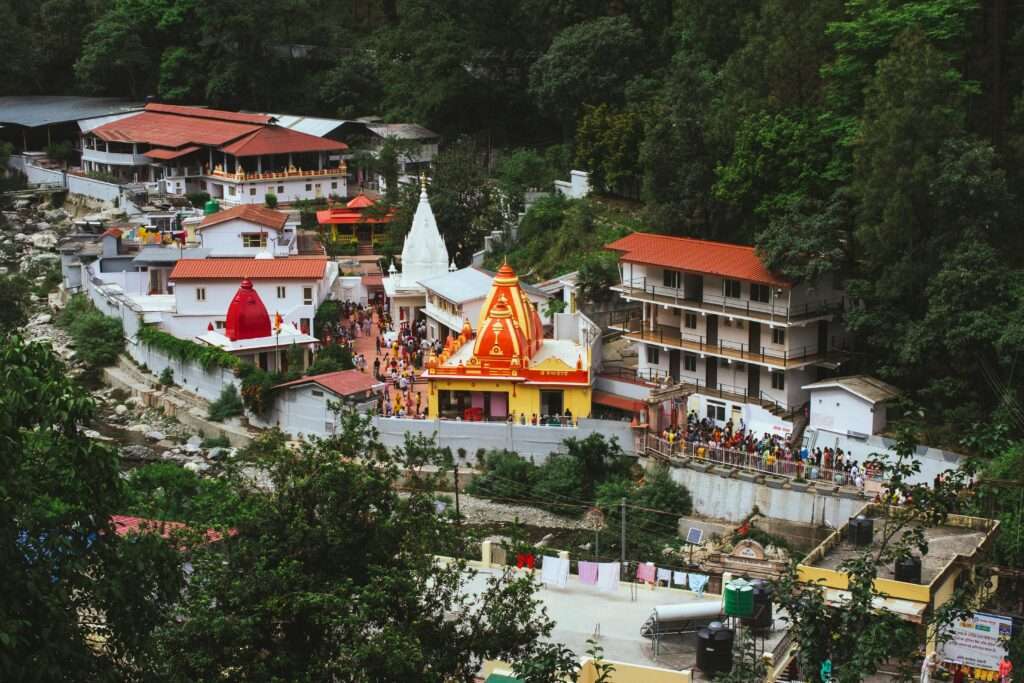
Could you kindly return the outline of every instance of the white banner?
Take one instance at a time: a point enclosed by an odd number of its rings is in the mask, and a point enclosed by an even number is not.
[[[940,655],[943,661],[971,666],[991,670],[997,670],[1001,658],[1007,653],[1006,644],[1010,640],[1012,629],[1012,620],[1008,617],[1004,617],[983,613],[974,613],[972,617],[956,622],[949,627],[946,633],[950,638],[941,647]]]

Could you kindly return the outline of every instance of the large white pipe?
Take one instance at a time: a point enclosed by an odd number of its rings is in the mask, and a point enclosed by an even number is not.
[[[700,601],[688,603],[656,606],[653,611],[654,620],[658,623],[667,623],[681,621],[687,621],[718,616],[722,613],[722,600],[712,600],[710,601]]]

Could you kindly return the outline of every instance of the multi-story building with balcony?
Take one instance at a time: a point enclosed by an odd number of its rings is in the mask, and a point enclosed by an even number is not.
[[[281,203],[347,194],[346,167],[341,155],[348,148],[344,143],[315,136],[278,126],[273,116],[151,103],[143,111],[92,128],[82,134],[82,173],[110,176],[124,183],[143,183],[155,190],[174,195],[205,191],[214,198],[229,204],[263,203],[266,194],[275,194]]]
[[[623,299],[640,305],[613,317],[612,325],[633,341],[638,351],[637,378],[680,389],[674,396],[690,396],[688,404],[674,409],[694,409],[718,422],[741,417],[750,425],[754,416],[766,417],[750,408],[755,406],[780,418],[801,408],[809,397],[802,387],[836,370],[847,344],[840,317],[844,304],[843,291],[830,281],[794,283],[767,268],[752,247],[636,232],[606,246],[619,254],[620,283],[613,288]]]

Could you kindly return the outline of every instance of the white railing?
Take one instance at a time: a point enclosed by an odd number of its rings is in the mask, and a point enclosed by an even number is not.
[[[96,150],[85,148],[82,152],[82,160],[91,162],[117,165],[148,166],[153,160],[141,154],[123,153],[108,152],[100,150]]]

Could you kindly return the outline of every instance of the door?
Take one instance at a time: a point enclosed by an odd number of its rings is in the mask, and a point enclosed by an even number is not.
[[[683,284],[684,288],[684,299],[694,301],[701,301],[703,294],[703,276],[691,274],[684,274]]]
[[[760,394],[760,366],[749,364],[747,366],[747,395],[750,397],[757,398]]]
[[[680,377],[680,364],[681,352],[675,348],[669,351],[669,372],[670,376],[674,382],[678,382]]]
[[[707,330],[705,343],[709,346],[718,346],[718,321],[719,319],[717,315],[710,314],[706,316],[706,324]]]
[[[708,357],[705,359],[706,373],[706,386],[710,389],[717,389],[718,384],[717,379],[717,365],[718,359],[713,357]]]
[[[761,338],[761,324],[757,322],[748,322],[748,345],[749,353],[758,358],[762,353]]]
[[[828,321],[823,320],[818,322],[817,337],[818,335],[818,354],[827,354],[829,337],[828,332]]]

